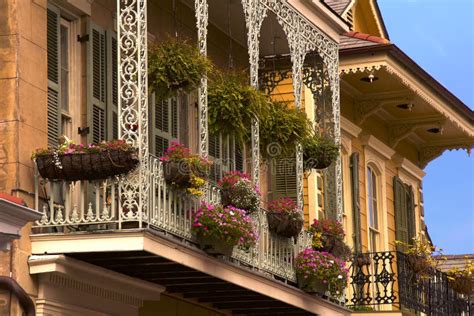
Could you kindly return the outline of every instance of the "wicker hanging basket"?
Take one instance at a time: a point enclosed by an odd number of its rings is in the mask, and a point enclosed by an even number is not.
[[[133,150],[129,151],[125,151],[120,149],[109,149],[105,151],[96,153],[84,153],[58,154],[56,159],[53,154],[41,155],[36,157],[36,162],[39,173],[43,178],[51,180],[59,180],[72,181],[105,179],[114,176],[127,173],[134,169],[139,162],[137,152]]]
[[[285,213],[267,212],[267,218],[268,222],[269,230],[281,236],[288,238],[292,237],[297,238],[303,227],[304,223],[303,218],[292,218],[291,220],[289,214]]]
[[[203,235],[198,234],[197,236],[197,240],[199,247],[207,253],[211,255],[217,256],[218,255],[231,256],[233,251],[234,246],[230,245],[215,237],[201,236]]]
[[[323,295],[327,292],[329,288],[327,284],[324,284],[321,280],[315,279],[314,278],[306,279],[303,277],[299,275],[297,275],[297,277],[298,287],[302,290],[308,293],[315,294]]]

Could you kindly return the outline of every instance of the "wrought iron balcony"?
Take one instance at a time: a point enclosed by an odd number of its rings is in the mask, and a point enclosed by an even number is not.
[[[41,234],[92,232],[134,229],[149,229],[159,231],[175,237],[177,242],[183,242],[195,244],[196,240],[191,231],[192,221],[192,213],[199,205],[199,200],[188,195],[175,190],[167,184],[163,176],[162,163],[158,158],[151,156],[148,162],[149,166],[146,182],[149,186],[146,207],[141,207],[142,213],[132,207],[126,207],[125,200],[130,198],[123,193],[121,182],[128,180],[124,178],[111,178],[101,181],[49,182],[36,175],[35,184],[36,208],[44,215],[35,225],[34,234]],[[306,246],[309,240],[303,232],[296,243],[291,239],[280,237],[270,232],[264,210],[252,215],[259,238],[256,246],[248,252],[235,247],[231,260],[241,265],[247,266],[252,269],[266,273],[289,282],[296,282],[296,277],[293,265],[293,259],[297,253]],[[209,201],[217,203],[220,199],[220,193],[216,187],[210,187],[207,191],[207,197]],[[135,177],[135,173],[125,177]]]
[[[457,293],[451,288],[446,274],[436,269],[430,268],[428,272],[421,274],[411,258],[404,253],[392,251],[388,252],[363,253],[354,255],[351,265],[350,285],[347,297],[347,305],[356,310],[373,311],[396,309],[401,310],[409,310],[424,313],[428,315],[469,315],[470,304],[469,298]]]

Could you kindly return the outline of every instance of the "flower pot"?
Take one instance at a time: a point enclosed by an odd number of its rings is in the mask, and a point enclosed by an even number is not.
[[[135,168],[139,161],[136,151],[126,151],[118,149],[107,149],[109,150],[97,153],[84,153],[58,154],[57,159],[51,154],[37,156],[35,160],[40,174],[43,178],[51,180],[62,180],[69,181],[105,179],[114,176],[127,173]]]
[[[328,284],[324,284],[321,280],[310,278],[305,279],[303,276],[299,275],[297,276],[298,286],[301,290],[302,290],[308,293],[315,293],[323,295],[328,291]]]
[[[267,221],[268,219],[269,230],[281,236],[288,238],[292,237],[297,238],[302,229],[304,222],[302,218],[292,218],[291,220],[289,214],[285,213],[267,212]]]
[[[199,247],[207,253],[214,256],[218,255],[231,256],[233,251],[234,245],[230,245],[226,243],[222,240],[218,238],[214,237],[203,236],[200,234],[197,235],[197,240]]]
[[[362,254],[357,254],[354,259],[354,265],[360,268],[367,266],[371,264],[371,260],[370,255],[365,253],[360,253]]]
[[[305,170],[314,169],[325,169],[329,167],[333,162],[334,161],[333,157],[327,156],[323,154],[322,154],[315,157],[304,157],[304,160]]]
[[[223,206],[227,206],[231,205],[240,209],[245,210],[248,215],[258,210],[254,207],[256,203],[251,195],[241,191],[233,189],[222,189],[221,192],[221,202]]]
[[[163,176],[167,182],[179,185],[186,185],[190,182],[191,174],[191,169],[189,165],[186,161],[163,161]]]
[[[416,255],[412,254],[408,254],[407,256],[407,260],[409,265],[414,273],[415,274],[429,274],[431,270],[431,267],[429,263],[426,258]]]
[[[454,278],[456,279],[450,282],[452,289],[457,292],[461,294],[470,295],[472,291],[472,279],[466,276],[465,276],[460,277]]]

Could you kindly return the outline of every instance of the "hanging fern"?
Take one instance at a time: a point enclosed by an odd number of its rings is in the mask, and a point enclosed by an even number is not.
[[[261,153],[264,158],[272,158],[287,157],[293,155],[295,151],[296,145],[311,135],[311,124],[304,111],[294,108],[290,108],[285,102],[272,102],[270,107],[269,114],[260,121],[260,137]]]
[[[151,92],[155,92],[158,98],[163,99],[170,97],[179,90],[183,90],[189,92],[194,89],[199,85],[201,78],[212,70],[212,64],[207,57],[201,55],[197,47],[190,45],[186,41],[171,38],[161,43],[151,46],[148,51],[148,82]]]
[[[243,73],[237,72],[231,73],[221,73],[216,75],[210,83],[208,87],[208,112],[209,130],[211,134],[221,133],[224,135],[229,135],[233,134],[239,141],[248,141],[252,118],[253,119],[263,120],[267,116],[269,104],[268,98],[261,92],[256,90],[248,84],[247,76]]]

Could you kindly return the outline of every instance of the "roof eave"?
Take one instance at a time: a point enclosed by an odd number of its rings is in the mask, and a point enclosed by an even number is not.
[[[430,88],[440,95],[454,110],[465,118],[469,123],[474,123],[474,112],[469,107],[434,78],[394,44],[381,44],[370,46],[349,48],[340,50],[340,57],[362,54],[381,52],[386,52],[391,57],[403,65],[408,70],[416,76]]]

